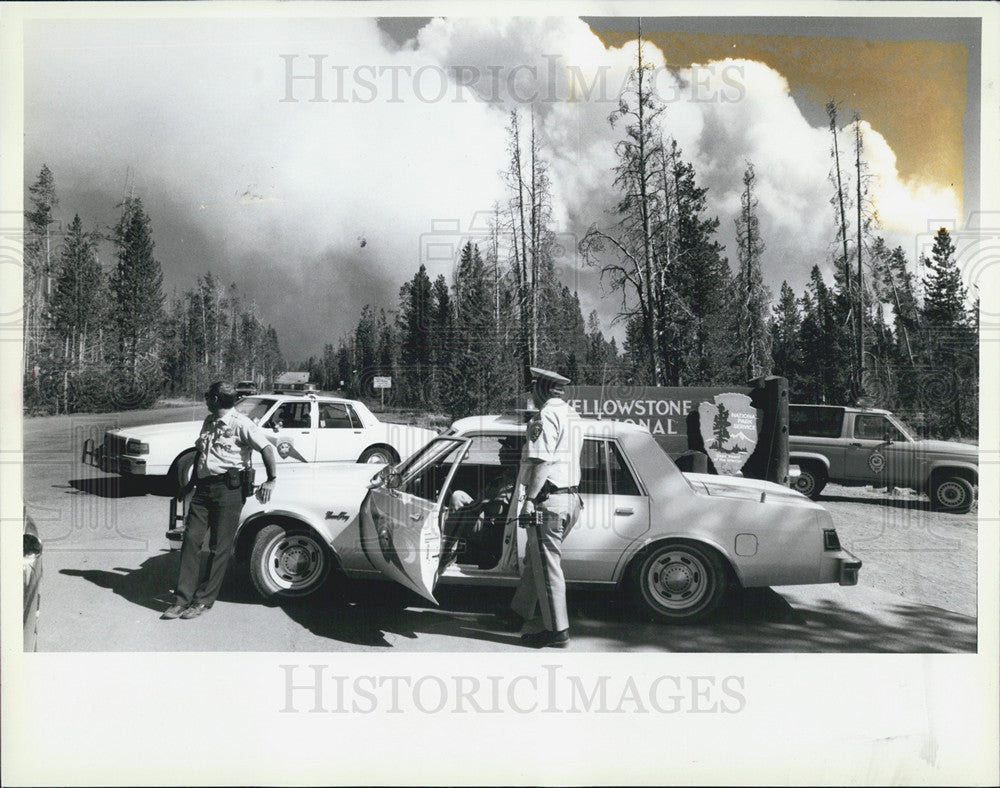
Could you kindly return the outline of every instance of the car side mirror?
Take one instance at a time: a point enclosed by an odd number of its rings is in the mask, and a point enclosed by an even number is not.
[[[273,420],[270,425],[272,430],[276,433],[280,430],[282,426],[282,422],[279,420]]]
[[[387,466],[376,473],[368,485],[368,489],[372,489],[383,486],[390,490],[398,489],[401,485],[401,474],[391,466]]]

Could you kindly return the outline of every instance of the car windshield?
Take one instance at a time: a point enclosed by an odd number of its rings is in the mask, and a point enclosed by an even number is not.
[[[442,436],[433,440],[401,462],[395,468],[404,478],[412,471],[429,460],[429,458],[436,456],[445,450],[445,446],[454,446],[458,439],[451,437]]]
[[[254,422],[259,424],[263,418],[278,400],[270,398],[250,396],[240,400],[235,406],[235,410],[250,418]]]

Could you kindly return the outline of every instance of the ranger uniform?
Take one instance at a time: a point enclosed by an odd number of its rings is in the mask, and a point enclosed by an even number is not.
[[[175,593],[175,603],[160,616],[165,619],[197,617],[214,604],[225,576],[242,507],[250,487],[248,477],[252,450],[262,453],[269,478],[257,493],[263,502],[269,499],[275,480],[275,451],[261,427],[234,409],[236,388],[226,383],[214,383],[205,394],[211,413],[203,423],[196,445],[197,453],[191,481],[195,490],[188,509],[181,552],[179,577]],[[205,576],[200,576],[200,553],[208,530],[210,559]]]
[[[543,631],[522,635],[526,645],[563,647],[568,643],[568,616],[566,606],[565,582],[561,566],[561,544],[579,518],[582,502],[578,491],[583,434],[577,412],[561,398],[568,379],[556,373],[533,367],[534,395],[541,408],[529,423],[519,479],[523,483],[526,497],[520,512],[522,524],[527,528],[525,564],[511,607],[518,619],[532,620],[540,613]]]

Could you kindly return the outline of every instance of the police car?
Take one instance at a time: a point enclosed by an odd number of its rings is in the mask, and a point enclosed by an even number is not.
[[[562,564],[568,584],[624,589],[647,615],[662,621],[689,621],[708,616],[720,603],[726,588],[821,583],[857,584],[861,562],[841,547],[829,512],[789,487],[754,479],[681,472],[644,427],[614,421],[580,420],[584,435],[580,492],[584,505],[580,519],[562,545]],[[382,575],[433,601],[436,583],[515,586],[524,555],[525,533],[516,523],[523,488],[516,484],[499,516],[485,516],[453,546],[452,523],[462,510],[448,510],[455,491],[462,490],[475,500],[495,488],[498,475],[511,470],[503,465],[510,439],[524,440],[525,424],[513,416],[479,416],[462,419],[402,463],[380,467],[305,467],[283,475],[268,504],[249,498],[243,510],[237,540],[237,557],[247,560],[251,579],[263,598],[302,596],[319,589],[332,569],[355,579]]]
[[[345,462],[385,464],[397,462],[415,451],[436,435],[434,431],[413,426],[382,422],[360,401],[310,394],[264,394],[242,398],[234,407],[263,427],[269,440],[276,446],[279,463],[287,465]],[[166,475],[170,491],[175,491],[189,479],[194,456],[194,445],[203,421],[193,421],[123,428],[106,432],[102,444],[95,447],[91,440],[84,444],[82,461],[106,471],[130,477]]]

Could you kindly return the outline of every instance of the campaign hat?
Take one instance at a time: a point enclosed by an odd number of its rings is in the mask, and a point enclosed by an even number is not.
[[[570,383],[570,379],[558,373],[548,370],[536,367],[529,367],[531,374],[535,382],[544,383],[550,385],[559,385],[564,386]]]

